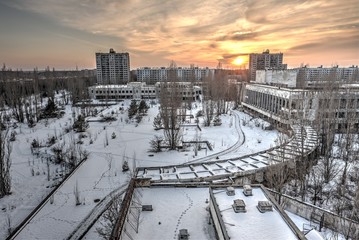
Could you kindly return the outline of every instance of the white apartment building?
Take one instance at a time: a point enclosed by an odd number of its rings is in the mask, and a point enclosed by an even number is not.
[[[304,67],[295,69],[298,71],[298,84],[303,87],[317,87],[318,85],[322,85],[330,81],[333,82],[342,83],[359,82],[359,71],[358,66],[353,66],[345,68],[341,68],[337,66],[329,68],[323,68],[322,66],[315,68]]]
[[[96,64],[97,80],[97,84],[125,84],[129,82],[130,76],[130,62],[129,53],[117,53],[111,48],[108,53],[96,53]]]
[[[279,86],[291,88],[320,88],[325,87],[325,85],[350,83],[354,83],[359,82],[359,71],[358,66],[354,66],[346,68],[341,68],[337,67],[327,68],[320,67],[316,68],[311,68],[305,67],[292,69],[282,70],[272,70],[274,69],[258,70],[256,72],[256,79],[252,83],[266,84],[275,86]]]
[[[112,85],[114,84],[106,85],[98,85],[89,87],[89,94],[92,99],[103,100],[113,100],[117,101],[127,99],[154,99],[158,98],[162,87],[167,87],[174,88],[178,89],[177,93],[179,93],[183,100],[198,100],[202,92],[201,87],[197,86],[193,86],[189,83],[183,82],[179,82],[168,84],[164,82],[158,83],[154,85],[147,85],[146,83],[138,82],[131,82],[125,85]]]
[[[250,80],[253,80],[252,81],[256,79],[256,71],[258,70],[273,69],[282,70],[287,68],[287,64],[283,64],[283,53],[270,53],[268,49],[262,53],[251,53],[249,56],[249,70]]]
[[[142,82],[149,84],[154,84],[157,82],[164,82],[173,80],[183,82],[190,82],[196,81],[194,82],[202,81],[207,78],[214,75],[214,69],[194,67],[184,68],[183,67],[171,68],[162,67],[158,68],[143,67],[137,69],[137,81]],[[177,79],[169,79],[174,77]],[[170,72],[173,71],[173,74]]]

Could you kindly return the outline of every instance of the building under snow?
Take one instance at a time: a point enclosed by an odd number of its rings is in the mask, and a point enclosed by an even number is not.
[[[149,184],[144,180],[132,180],[123,200],[119,218],[112,234],[112,239],[229,239],[233,240],[238,239],[306,239],[304,234],[300,230],[292,221],[280,206],[261,185],[251,185],[252,195],[243,194],[244,189],[242,186],[219,184],[210,185],[195,183],[190,183],[186,185],[177,184],[157,185]],[[234,194],[227,195],[227,187],[233,188]],[[144,210],[142,206],[152,205],[150,211]],[[241,211],[235,211],[237,206]],[[264,206],[262,210],[259,205]]]
[[[179,82],[169,83],[165,82],[157,83],[154,85],[148,85],[143,82],[131,82],[125,85],[97,85],[89,87],[89,94],[92,99],[103,100],[112,100],[137,99],[154,99],[158,98],[161,92],[161,88],[170,88],[177,91],[181,95],[183,100],[198,100],[202,92],[201,87],[195,86],[188,82]]]

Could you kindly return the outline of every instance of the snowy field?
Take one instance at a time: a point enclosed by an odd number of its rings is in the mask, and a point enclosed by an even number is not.
[[[46,205],[43,209],[30,223],[17,238],[20,239],[30,239],[27,237],[43,239],[60,239],[69,235],[91,211],[97,204],[95,200],[102,199],[113,191],[118,189],[130,179],[131,172],[122,173],[122,161],[127,160],[131,169],[135,166],[156,166],[182,164],[197,158],[223,151],[233,145],[238,139],[238,135],[234,129],[233,124],[234,118],[229,114],[221,116],[222,126],[201,127],[202,131],[198,132],[192,127],[183,127],[183,140],[192,141],[196,135],[200,134],[201,140],[209,141],[213,147],[213,151],[202,149],[196,156],[192,148],[182,151],[164,151],[160,153],[149,153],[149,141],[156,135],[161,135],[162,131],[155,131],[153,127],[153,120],[158,112],[158,104],[151,106],[147,114],[139,124],[127,120],[127,111],[120,110],[120,108],[127,109],[130,102],[124,102],[104,109],[99,109],[101,114],[115,116],[118,120],[111,122],[90,122],[90,126],[86,132],[86,137],[82,139],[81,147],[90,153],[88,158],[83,164]],[[59,119],[41,120],[32,130],[25,124],[18,124],[16,139],[13,146],[11,175],[12,179],[12,194],[0,199],[1,210],[0,215],[0,238],[4,238],[7,234],[10,219],[10,228],[18,225],[31,211],[51,190],[53,185],[63,172],[63,167],[50,162],[47,166],[46,154],[51,154],[51,147],[42,148],[40,156],[36,157],[31,153],[30,145],[34,138],[44,145],[54,135],[57,140],[57,144],[62,143],[66,144],[78,139],[78,134],[71,131],[67,134],[65,129],[73,124],[75,118],[80,112],[80,108],[65,107],[65,116]],[[257,127],[251,122],[242,128],[246,136],[246,143],[233,155],[238,156],[266,149],[276,144],[277,131],[263,130],[261,126]],[[74,190],[77,185],[81,204],[76,206]],[[240,113],[242,119],[250,116]],[[192,109],[192,114],[197,113],[199,109]],[[112,139],[113,132],[117,137]],[[261,138],[260,144],[257,138]]]

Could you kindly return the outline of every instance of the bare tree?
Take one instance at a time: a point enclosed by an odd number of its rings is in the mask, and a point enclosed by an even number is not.
[[[164,134],[164,138],[167,143],[170,150],[175,150],[181,137],[181,133],[179,123],[178,113],[182,106],[182,97],[181,92],[180,85],[177,81],[177,72],[176,65],[173,61],[170,66],[169,75],[169,82],[161,84],[160,95],[160,114],[162,119]]]
[[[150,140],[150,147],[149,151],[152,152],[160,152],[161,150],[161,144],[163,141],[163,137],[156,135],[155,135],[153,139]]]
[[[101,226],[96,228],[97,233],[104,239],[110,239],[112,231],[119,216],[122,202],[122,200],[120,196],[114,196],[111,204],[101,217],[99,222]]]
[[[282,148],[282,151],[277,151],[276,155],[271,158],[270,164],[267,168],[264,176],[266,181],[266,185],[271,188],[278,192],[279,196],[278,201],[279,205],[281,202],[281,197],[284,190],[284,186],[288,181],[291,175],[290,174],[290,169],[291,165],[290,162],[286,161],[286,157],[288,157],[286,154],[285,148]],[[279,146],[285,143],[286,139],[286,135],[282,134],[278,136],[278,144]]]
[[[74,193],[76,206],[81,205],[80,196],[80,191],[78,186],[78,182],[76,179],[76,183],[74,187]]]
[[[12,144],[9,138],[8,137],[8,130],[1,131],[0,129],[0,197],[2,197],[11,193],[11,178],[10,174],[11,162],[12,162],[10,157],[12,150]],[[2,119],[1,117],[0,115],[0,119]]]

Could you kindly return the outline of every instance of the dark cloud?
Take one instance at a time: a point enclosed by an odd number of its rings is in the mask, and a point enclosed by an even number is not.
[[[231,59],[241,56],[247,56],[250,54],[248,53],[237,53],[235,54],[223,54],[222,57],[224,59]]]
[[[259,34],[257,32],[241,33],[236,32],[234,33],[230,33],[226,35],[221,36],[217,38],[216,37],[216,41],[229,41],[227,40],[238,41],[251,40],[255,40]]]

